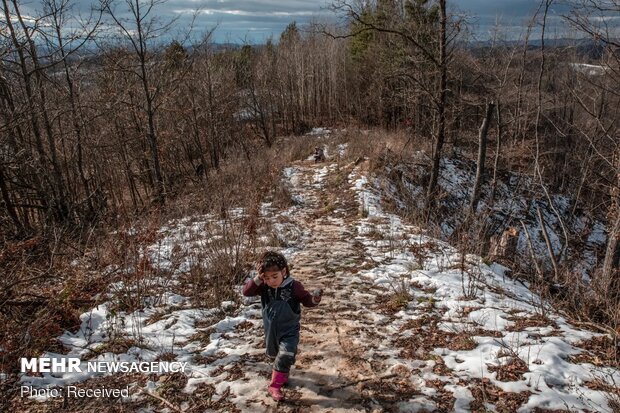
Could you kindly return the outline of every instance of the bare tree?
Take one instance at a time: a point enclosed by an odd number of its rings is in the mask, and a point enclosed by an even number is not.
[[[67,199],[67,194],[65,178],[59,161],[55,134],[52,127],[47,104],[47,97],[44,82],[44,69],[39,58],[34,38],[37,23],[32,27],[27,24],[22,14],[17,1],[13,0],[10,5],[7,0],[2,0],[3,13],[6,21],[8,37],[17,59],[5,60],[4,68],[8,65],[14,66],[20,76],[19,81],[23,84],[27,109],[26,114],[33,137],[37,160],[37,167],[42,174],[43,186],[39,187],[39,199],[29,207],[43,209],[57,222],[68,223],[70,219],[70,209]],[[50,203],[46,197],[52,198]]]
[[[487,137],[489,126],[491,122],[493,111],[495,106],[493,102],[489,102],[486,106],[485,116],[479,131],[479,148],[477,162],[477,166],[474,187],[470,202],[469,214],[475,215],[480,198],[481,187],[485,171],[486,152],[487,144]]]
[[[620,237],[620,142],[618,138],[618,126],[617,108],[620,103],[620,95],[617,91],[620,83],[620,58],[617,51],[620,46],[617,34],[617,28],[609,25],[609,16],[617,16],[620,11],[620,3],[616,0],[581,0],[572,2],[571,13],[563,17],[578,30],[589,36],[592,40],[601,44],[604,52],[599,72],[591,73],[580,71],[578,66],[574,67],[577,75],[584,80],[580,84],[590,86],[585,89],[573,91],[573,95],[581,110],[591,121],[589,127],[579,128],[579,134],[585,138],[605,169],[609,171],[607,213],[608,224],[607,231],[607,242],[601,274],[603,280],[611,280],[617,265],[617,254]],[[591,96],[585,91],[591,91]]]
[[[86,44],[92,41],[101,21],[102,9],[97,10],[89,17],[88,21],[78,21],[71,13],[71,4],[69,0],[44,0],[43,4],[51,32],[42,31],[41,35],[47,42],[51,50],[50,54],[58,65],[62,68],[70,110],[70,122],[76,146],[76,160],[77,174],[82,185],[83,199],[75,201],[80,204],[85,202],[86,208],[83,218],[88,221],[94,220],[97,215],[96,207],[93,201],[93,195],[98,192],[99,188],[95,190],[87,175],[84,157],[84,149],[85,131],[80,118],[80,97],[75,84],[74,73],[78,68],[78,63],[71,64],[69,59]],[[68,23],[74,23],[76,27],[68,31]]]
[[[164,204],[166,196],[159,151],[158,136],[156,128],[156,115],[164,89],[161,79],[156,76],[154,70],[157,66],[157,61],[154,57],[152,41],[159,36],[169,31],[174,21],[162,25],[158,23],[158,19],[153,15],[154,9],[166,1],[158,0],[123,0],[122,2],[129,17],[125,18],[125,14],[115,9],[116,3],[111,2],[104,5],[104,9],[119,29],[122,36],[137,60],[137,66],[135,70],[126,67],[138,80],[142,88],[143,110],[147,123],[146,137],[149,147],[152,162],[151,169],[156,197],[155,201],[159,204]]]
[[[382,20],[373,18],[364,7],[357,6],[347,0],[337,0],[332,7],[336,12],[344,14],[347,18],[356,23],[356,27],[352,33],[341,35],[326,33],[335,38],[350,38],[366,32],[378,32],[397,36],[405,41],[426,59],[437,71],[437,81],[434,92],[431,97],[434,105],[436,117],[436,130],[433,144],[431,173],[426,193],[426,203],[429,208],[435,202],[441,157],[446,135],[446,109],[448,101],[448,68],[452,53],[448,49],[458,34],[460,27],[460,23],[453,23],[448,33],[448,23],[449,19],[446,8],[446,0],[437,0],[435,7],[438,15],[436,23],[428,19],[424,19],[423,23],[432,25],[426,29],[436,30],[437,36],[436,40],[424,44],[416,35],[415,29],[420,27],[412,27],[404,24],[403,15],[398,16],[399,10],[390,9],[390,18]],[[425,12],[423,2],[416,6],[416,13]],[[409,79],[416,79],[412,75]]]

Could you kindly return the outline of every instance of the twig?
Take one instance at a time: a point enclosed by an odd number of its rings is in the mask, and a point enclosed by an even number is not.
[[[157,395],[145,390],[143,390],[139,393],[142,393],[154,398],[160,401],[174,411],[182,413],[184,411],[177,407],[169,401],[160,396]]]
[[[355,381],[346,383],[338,386],[330,387],[329,386],[328,391],[331,391],[348,387],[364,382],[375,379],[375,377],[368,377],[366,378],[360,379]],[[377,379],[389,379],[397,376],[397,374],[393,373],[391,374],[377,377]]]
[[[536,209],[544,240],[551,260],[554,271],[554,280],[557,284],[559,281],[559,272],[557,260],[548,233],[546,229],[545,222],[540,209],[537,205]]]
[[[528,245],[531,255],[532,260],[535,266],[537,273],[541,280],[543,278],[543,274],[536,259],[536,256],[533,247],[529,232],[523,221],[520,221],[521,224],[527,239]]]

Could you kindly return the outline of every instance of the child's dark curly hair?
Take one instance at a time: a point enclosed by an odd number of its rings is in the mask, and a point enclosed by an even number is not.
[[[257,270],[259,273],[263,273],[275,267],[279,270],[286,269],[286,276],[287,278],[290,274],[289,266],[285,257],[280,253],[273,251],[265,251],[261,256],[257,262]]]

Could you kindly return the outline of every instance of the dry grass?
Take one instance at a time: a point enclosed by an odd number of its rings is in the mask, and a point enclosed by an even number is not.
[[[489,411],[484,405],[491,404],[495,405],[495,411],[505,413],[512,413],[517,412],[520,406],[527,402],[530,392],[522,392],[518,393],[506,392],[491,383],[489,379],[472,379],[468,384],[470,390],[474,399],[470,404],[470,408],[473,413],[485,413]]]
[[[415,150],[423,150],[430,149],[428,141],[420,137],[407,136],[404,131],[390,132],[380,129],[363,130],[350,128],[345,132],[340,133],[338,137],[340,143],[347,143],[347,159],[354,160],[365,157],[370,158],[372,162],[379,159],[387,153],[391,153],[395,156],[402,156],[405,160],[409,154]],[[374,167],[380,164],[373,164]]]
[[[171,374],[162,375],[158,377],[159,386],[156,390],[157,394],[174,405],[178,405],[186,400],[187,398],[186,394],[182,391],[187,384],[188,378],[184,373],[173,373]]]
[[[496,376],[497,380],[505,382],[512,381],[517,381],[526,379],[523,374],[529,371],[528,365],[521,359],[517,357],[511,357],[506,361],[501,364],[496,366],[492,365],[488,365],[489,372],[496,372]]]
[[[65,330],[76,331],[80,324],[79,315],[98,304],[93,298],[99,294],[102,300],[111,300],[110,308],[113,313],[128,312],[159,303],[164,291],[173,290],[189,297],[202,307],[219,305],[221,301],[236,298],[232,287],[238,284],[260,245],[256,242],[257,234],[266,230],[259,216],[260,204],[271,201],[279,207],[293,204],[289,192],[281,183],[280,170],[295,158],[304,159],[312,150],[314,142],[310,139],[298,139],[295,144],[287,143],[285,148],[257,149],[251,159],[231,154],[222,162],[218,171],[210,170],[206,180],[191,182],[162,208],[145,211],[139,217],[121,216],[109,223],[115,227],[91,232],[77,239],[73,233],[52,228],[48,235],[31,238],[24,241],[5,242],[0,253],[0,270],[4,275],[0,281],[0,370],[10,374],[5,383],[10,383],[18,365],[17,358],[35,356],[44,351],[67,352],[55,340]],[[172,268],[162,268],[143,253],[147,247],[154,245],[165,235],[159,231],[163,224],[177,218],[208,213],[221,219],[220,227],[211,226],[205,236],[220,235],[219,241],[200,251],[185,251],[180,248],[173,249]],[[107,350],[121,352],[137,338],[118,336],[109,341]],[[167,285],[182,262],[193,262],[188,271],[178,276],[179,286]],[[228,212],[233,207],[245,210],[243,219],[233,219]],[[110,283],[115,283],[109,298],[100,293],[108,292]],[[155,315],[148,322],[156,322],[160,316]]]
[[[409,400],[420,393],[411,383],[408,379],[399,379],[398,377],[388,380],[383,380],[379,379],[362,382],[356,386],[362,398],[378,402],[381,406],[386,407],[391,410],[392,405],[401,401],[405,401]]]
[[[98,273],[91,271],[92,267],[71,265],[76,253],[76,245],[62,238],[65,234],[58,234],[58,238],[35,237],[29,240],[6,244],[0,255],[0,293],[0,370],[9,374],[16,373],[18,357],[36,356],[45,350],[60,351],[64,350],[55,339],[66,329],[75,330],[80,324],[79,316],[84,309],[94,305],[92,296],[100,291],[107,283],[104,272]]]
[[[385,298],[381,298],[381,307],[383,311],[387,314],[394,314],[406,308],[413,297],[408,293],[404,291],[399,291],[391,294]]]
[[[409,321],[401,328],[401,332],[412,332],[410,337],[395,340],[394,345],[401,349],[401,356],[412,359],[427,359],[431,358],[431,352],[437,348],[447,348],[454,351],[465,351],[474,349],[478,345],[474,339],[472,332],[463,331],[459,332],[453,332],[441,330],[438,325],[441,321],[440,317],[436,315],[424,315],[423,317]]]
[[[456,399],[453,392],[444,388],[445,384],[450,384],[437,379],[432,380],[425,380],[425,387],[436,389],[436,393],[430,398],[437,404],[437,410],[443,412],[453,411],[454,403]]]
[[[90,351],[87,357],[91,358],[95,358],[98,356],[108,352],[117,354],[121,354],[127,352],[130,348],[140,346],[145,347],[133,338],[127,337],[113,337],[109,340]]]
[[[523,317],[513,316],[508,318],[509,321],[513,321],[514,324],[506,328],[507,331],[514,332],[518,332],[523,331],[527,328],[548,327],[558,328],[557,324],[552,320],[545,316],[539,314],[528,317]]]
[[[596,380],[588,381],[583,384],[587,387],[592,390],[600,391],[615,394],[616,396],[620,396],[620,390],[617,386],[613,386],[606,382],[597,378]]]
[[[569,360],[574,363],[589,363],[598,367],[620,367],[620,345],[608,336],[595,336],[576,345],[578,347],[584,350],[582,353],[569,356]]]

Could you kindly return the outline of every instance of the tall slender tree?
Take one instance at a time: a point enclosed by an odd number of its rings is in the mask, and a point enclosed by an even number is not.
[[[158,24],[158,20],[154,14],[157,7],[166,2],[159,0],[123,0],[124,11],[128,16],[116,9],[116,2],[106,3],[104,9],[107,14],[117,26],[124,40],[136,59],[135,69],[125,68],[126,72],[132,72],[141,86],[142,91],[141,104],[143,113],[146,119],[146,140],[150,151],[152,180],[155,193],[155,201],[159,204],[165,204],[166,194],[162,169],[156,124],[156,116],[164,91],[163,79],[157,73],[158,66],[163,64],[154,53],[153,41],[159,36],[169,31],[172,25],[173,21],[163,24]]]

